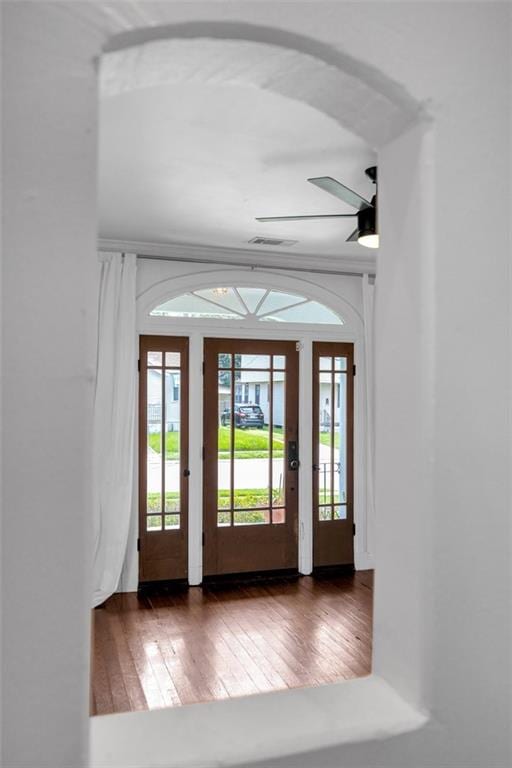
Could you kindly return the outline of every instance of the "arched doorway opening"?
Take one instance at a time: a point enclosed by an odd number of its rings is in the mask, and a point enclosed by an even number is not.
[[[406,124],[411,116],[409,114],[402,125],[402,122],[399,127],[395,124],[394,128],[390,130],[388,121],[387,123],[385,118],[376,128],[377,132],[381,131],[383,143],[393,145],[392,136],[396,136],[395,131],[399,134]],[[412,137],[412,141],[408,147],[411,152],[410,160],[414,163],[422,148],[422,144],[423,132],[421,126],[416,133],[412,132],[408,138]],[[405,148],[400,137],[394,144],[394,148],[399,152]],[[416,183],[417,179],[413,179],[413,183]],[[388,245],[391,246],[391,241],[388,241]],[[384,164],[385,162],[385,152],[384,154]],[[368,84],[365,81],[365,86]],[[391,101],[394,102],[392,97]],[[410,190],[410,186],[407,188]]]

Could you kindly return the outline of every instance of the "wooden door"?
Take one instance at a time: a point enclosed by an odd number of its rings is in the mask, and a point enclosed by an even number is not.
[[[298,568],[298,355],[296,342],[222,339],[205,339],[204,403],[204,575],[212,575]]]
[[[316,341],[313,345],[313,543],[313,567],[354,564],[353,544],[354,528],[353,519],[353,433],[354,387],[353,344]]]
[[[188,339],[183,337],[140,336],[139,418],[139,581],[144,582],[187,578],[188,564]]]

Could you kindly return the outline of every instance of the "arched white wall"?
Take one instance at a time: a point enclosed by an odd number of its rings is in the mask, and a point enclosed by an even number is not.
[[[267,90],[304,102],[330,116],[374,147],[382,145],[398,135],[422,116],[423,108],[403,89],[360,61],[342,54],[329,46],[316,43],[309,37],[291,34],[269,27],[245,24],[209,22],[169,26],[155,30],[139,30],[112,40],[102,60],[101,90],[107,97],[137,89],[160,85],[199,81],[225,85],[242,85]],[[336,98],[336,94],[343,94],[343,98]]]

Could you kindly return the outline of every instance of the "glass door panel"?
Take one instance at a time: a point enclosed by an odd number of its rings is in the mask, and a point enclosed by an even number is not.
[[[205,503],[206,572],[217,573],[267,569],[269,560],[275,559],[275,568],[295,567],[296,555],[290,543],[296,535],[297,469],[290,470],[286,461],[288,440],[297,440],[297,354],[294,342],[273,342],[210,339],[205,342]],[[283,526],[282,534],[274,535],[272,529],[276,526]],[[289,393],[288,380],[290,375],[295,383]],[[291,514],[289,530],[285,530],[286,521]],[[266,529],[267,533],[255,534],[256,529]],[[258,556],[258,547],[266,550]],[[216,388],[215,404],[212,393]],[[291,416],[292,427],[287,427]]]
[[[183,338],[142,336],[140,342],[140,462],[139,469],[140,501],[139,505],[140,581],[147,581],[186,577],[187,565],[186,539],[187,535],[188,473],[187,467],[188,457],[188,340]]]
[[[353,345],[327,342],[316,342],[313,346],[314,435],[314,566],[341,564],[353,561],[352,497],[353,395]]]

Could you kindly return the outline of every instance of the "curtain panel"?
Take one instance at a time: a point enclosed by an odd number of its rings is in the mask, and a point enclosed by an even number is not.
[[[94,405],[93,430],[93,607],[98,606],[117,590],[125,556],[132,508],[137,371],[136,324],[136,256],[132,254],[102,254],[99,306],[97,375]]]

